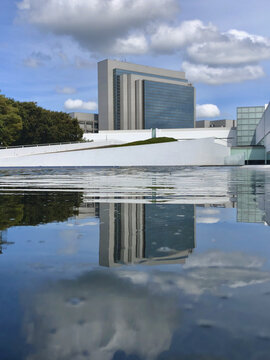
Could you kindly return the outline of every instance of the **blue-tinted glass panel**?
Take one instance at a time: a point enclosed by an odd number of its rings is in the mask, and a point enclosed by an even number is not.
[[[163,79],[177,81],[180,83],[186,83],[189,81],[186,79],[182,79],[170,77],[159,75],[138,72],[126,70],[118,69],[114,69],[113,72],[113,86],[114,108],[114,129],[119,130],[120,128],[120,75],[125,74],[133,74],[138,75]]]
[[[144,129],[157,128],[194,128],[194,88],[190,86],[171,84],[144,80]]]
[[[171,255],[178,256],[179,258],[188,256],[188,252],[191,252],[195,247],[195,224],[194,220],[195,212],[195,206],[190,204],[184,205],[175,204],[165,205],[151,204],[150,206],[145,204],[145,257],[150,258],[157,257],[155,258],[167,257]]]
[[[257,126],[265,110],[264,106],[258,106],[254,107],[243,107],[237,108],[237,145],[245,146],[256,145],[255,132]]]

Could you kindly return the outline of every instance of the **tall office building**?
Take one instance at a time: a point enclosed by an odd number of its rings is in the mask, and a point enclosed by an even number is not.
[[[183,264],[196,246],[195,215],[195,206],[190,204],[150,204],[130,203],[114,204],[102,203],[100,206],[100,228],[99,261],[100,265],[108,267],[126,264],[142,264],[146,265],[165,264]]]
[[[193,128],[195,123],[195,90],[185,77],[185,72],[168,70],[146,66],[139,65],[111,60],[104,60],[98,63],[98,92],[99,114],[99,130],[131,130],[136,129],[167,128]]]

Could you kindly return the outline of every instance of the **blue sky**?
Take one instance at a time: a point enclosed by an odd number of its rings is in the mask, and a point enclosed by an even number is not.
[[[235,118],[236,106],[263,105],[269,101],[268,90],[270,67],[270,32],[269,17],[270,3],[266,0],[226,1],[204,0],[31,0],[1,0],[0,9],[0,89],[3,94],[21,101],[36,101],[39,105],[51,110],[72,111],[97,111],[97,62],[106,58],[111,58],[148,65],[185,71],[188,79],[196,86],[197,104],[203,106],[198,108],[198,115],[204,118]],[[204,106],[209,103],[215,106]]]

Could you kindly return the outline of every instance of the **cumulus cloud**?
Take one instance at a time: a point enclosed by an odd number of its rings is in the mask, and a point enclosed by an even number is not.
[[[199,20],[183,21],[179,26],[171,26],[167,24],[163,24],[158,27],[151,37],[151,46],[154,51],[160,53],[174,53],[187,46],[195,42],[200,42],[206,39],[211,40],[217,39],[219,36],[217,28],[212,24],[204,25],[202,21]]]
[[[216,105],[212,104],[204,104],[202,105],[197,105],[196,108],[196,116],[198,117],[202,117],[211,118],[216,117],[220,115],[220,111],[218,107]]]
[[[57,87],[56,90],[57,93],[64,94],[72,94],[76,93],[76,89],[72,87]]]
[[[90,102],[86,102],[80,99],[69,99],[65,101],[64,105],[67,110],[86,110],[93,111],[97,109],[97,104],[98,103],[89,101]]]
[[[201,268],[215,267],[224,268],[232,268],[239,267],[237,268],[255,269],[259,269],[265,264],[265,259],[254,255],[246,255],[241,252],[228,252],[228,253],[217,250],[212,250],[205,253],[197,254],[189,258],[186,264],[182,266],[186,269],[196,268],[200,267]]]
[[[183,70],[185,71],[187,76],[189,80],[214,85],[229,83],[235,83],[244,81],[249,80],[254,80],[264,76],[265,74],[263,68],[259,65],[248,65],[240,67],[212,67],[207,65],[203,65],[191,63],[185,61],[182,65]]]
[[[249,63],[256,63],[262,60],[270,59],[270,46],[262,43],[255,42],[251,42],[248,38],[241,40],[234,37],[229,36],[224,38],[217,41],[213,41],[196,44],[196,43],[187,48],[187,53],[189,58],[195,62],[200,63],[211,65],[241,65]]]
[[[146,53],[148,49],[148,45],[146,37],[142,34],[138,35],[132,35],[125,39],[117,39],[116,43],[114,47],[112,47],[111,51],[116,54],[137,54],[137,55]]]
[[[265,75],[259,62],[270,59],[270,39],[244,31],[236,29],[221,32],[213,23],[205,23],[197,19],[187,21],[177,24],[177,17],[179,13],[179,0],[159,0],[157,5],[156,0],[68,0],[64,1],[54,0],[41,1],[37,0],[24,0],[17,3],[19,19],[34,25],[46,32],[70,38],[93,55],[101,54],[105,56],[115,55],[170,54],[180,55],[185,60],[182,66],[187,73],[190,80],[194,82],[201,82],[213,85],[238,82],[257,79]],[[32,59],[25,62],[26,66],[36,67],[40,65],[40,61]],[[75,66],[80,67],[87,67],[92,65],[87,61],[77,60]]]
[[[265,328],[269,330],[269,322],[265,312],[265,306],[258,306],[258,295],[260,304],[267,304],[268,298],[263,302],[259,292],[252,288],[248,293],[242,291],[242,287],[270,282],[270,272],[261,270],[266,260],[259,257],[240,252],[224,252],[215,250],[191,256],[182,271],[169,272],[152,269],[152,271],[119,269],[113,271],[93,270],[81,276],[54,282],[30,295],[31,301],[25,293],[24,332],[32,351],[28,355],[27,360],[75,358],[79,359],[90,358],[94,360],[108,360],[117,357],[116,353],[121,351],[125,358],[135,357],[152,360],[167,355],[175,355],[181,321],[182,308],[194,309],[190,315],[184,314],[184,324],[181,328],[181,338],[187,339],[194,326],[194,320],[199,326],[218,325],[217,330],[228,329],[235,342],[236,335],[248,333],[253,337],[259,329],[263,334]],[[233,303],[223,306],[219,299],[213,300],[213,296],[233,296],[236,295]],[[197,302],[199,295],[205,296]],[[223,311],[213,312],[215,308]],[[172,348],[174,353],[169,352]]]
[[[143,274],[145,275],[137,276],[131,272],[122,272],[121,276],[128,278],[135,284],[151,284],[155,287],[165,292],[178,289],[189,295],[194,295],[199,296],[207,292],[214,294],[219,291],[221,287],[225,286],[234,289],[262,283],[270,282],[270,273],[261,270],[265,260],[257,256],[250,255],[240,252],[230,252],[226,253],[218,250],[214,250],[199,254],[194,254],[189,257],[185,265],[183,264],[184,272],[180,277],[178,273]]]
[[[158,27],[152,35],[150,46],[152,50],[158,53],[182,53],[186,59],[181,66],[187,73],[188,78],[192,81],[205,83],[214,85],[226,83],[241,82],[247,80],[253,80],[264,76],[264,72],[259,62],[265,60],[270,59],[270,39],[234,29],[224,32],[219,31],[217,27],[210,23],[205,25],[201,20],[186,21],[177,26],[173,26],[165,24]]]
[[[220,220],[220,218],[212,217],[198,217],[196,220],[197,223],[211,224],[218,223]]]
[[[29,355],[28,360],[49,359],[81,359],[86,358],[96,360],[111,360],[117,351],[122,350],[128,357],[136,354],[140,358],[152,360],[157,358],[160,353],[169,349],[173,334],[180,321],[179,314],[176,310],[176,301],[175,297],[149,291],[148,286],[134,286],[130,280],[120,277],[116,274],[107,272],[94,271],[74,280],[61,281],[37,294],[25,318],[25,330],[27,334],[28,342],[36,349]]]
[[[142,30],[156,22],[165,21],[171,19],[179,10],[179,5],[177,0],[159,0],[158,7],[156,0],[91,0],[67,0],[64,2],[56,0],[50,0],[42,2],[39,0],[25,0],[18,3],[19,15],[21,19],[33,24],[46,31],[59,35],[66,35],[70,36],[82,45],[91,51],[100,51],[105,52],[112,48],[113,49],[118,40],[128,41],[132,31]],[[134,49],[131,47],[132,54]],[[126,50],[130,49],[129,45]]]
[[[180,50],[184,50],[189,60],[197,63],[211,65],[241,65],[245,64],[256,63],[262,60],[270,59],[270,40],[264,37],[233,29],[226,32],[220,32],[217,27],[210,23],[205,25],[201,20],[192,20],[184,22],[178,26],[161,25],[151,37],[151,45],[154,50],[165,53],[175,53]]]

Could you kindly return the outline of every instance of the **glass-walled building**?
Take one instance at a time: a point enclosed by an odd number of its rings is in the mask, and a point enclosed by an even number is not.
[[[264,106],[252,106],[248,107],[237,107],[237,146],[252,146],[256,145],[255,131],[258,124],[264,112],[265,108]]]
[[[169,70],[111,60],[105,60],[98,63],[98,91],[99,113],[99,130],[127,130],[161,128],[194,128],[195,120],[195,90],[185,77],[185,73],[178,71]]]
[[[145,80],[143,83],[143,107],[144,111],[143,122],[143,126],[145,129],[156,128],[194,128],[194,88],[190,86],[165,83],[154,81]]]

